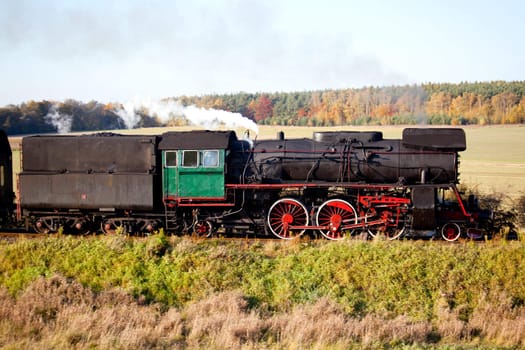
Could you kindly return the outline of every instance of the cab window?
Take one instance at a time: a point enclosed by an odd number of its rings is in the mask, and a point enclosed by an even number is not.
[[[183,151],[182,164],[183,167],[197,167],[199,163],[199,152],[197,151]]]
[[[165,166],[168,167],[176,167],[177,165],[177,152],[175,151],[166,151],[165,154]]]
[[[219,165],[219,151],[217,150],[206,150],[202,152],[202,166],[205,167],[218,167]]]

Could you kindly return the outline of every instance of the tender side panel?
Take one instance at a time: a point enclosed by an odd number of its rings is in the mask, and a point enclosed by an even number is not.
[[[24,173],[20,175],[20,193],[22,209],[47,209],[51,208],[60,209],[73,209],[90,210],[109,209],[152,210],[154,206],[154,175],[147,174],[48,174]]]
[[[50,172],[57,171],[82,172],[86,171],[97,172],[106,172],[137,173],[150,171],[156,167],[155,147],[156,143],[156,137],[150,136],[104,135],[85,135],[81,136],[43,136],[27,137],[23,139],[23,171],[45,171]]]

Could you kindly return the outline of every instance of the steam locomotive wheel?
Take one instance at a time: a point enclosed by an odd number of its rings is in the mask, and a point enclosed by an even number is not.
[[[91,232],[89,219],[88,220],[84,218],[77,218],[73,219],[70,225],[70,227],[71,231],[77,234],[83,235],[87,235]]]
[[[148,235],[146,236],[153,234],[157,229],[158,228],[162,226],[161,222],[157,220],[145,220],[141,222],[140,231],[143,235]]]
[[[44,218],[39,218],[34,224],[34,228],[37,233],[44,234],[49,234],[57,232],[55,231],[57,230],[53,230],[53,221],[52,219]]]
[[[194,226],[194,234],[198,236],[199,237],[207,238],[211,236],[213,232],[213,228],[212,224],[208,221],[204,220],[199,220],[201,221],[196,222]]]
[[[375,237],[379,235],[385,236],[389,240],[393,240],[397,239],[404,233],[405,229],[405,221],[403,216],[397,214],[389,209],[384,209],[377,212],[375,208],[370,208],[366,213],[366,222],[370,221],[381,220],[382,223],[377,225],[372,225],[368,227],[368,233],[371,237]]]
[[[273,234],[279,238],[284,239],[292,239],[301,235],[305,232],[305,227],[308,226],[309,220],[308,212],[306,208],[302,203],[295,199],[289,198],[284,198],[276,201],[269,210],[267,220],[268,227]]]
[[[455,223],[447,223],[442,227],[441,232],[443,239],[450,242],[458,240],[461,234],[461,228]]]
[[[104,234],[109,235],[113,235],[122,230],[122,223],[120,220],[116,219],[104,219],[101,224],[101,228]]]
[[[324,237],[331,240],[340,240],[353,233],[355,229],[345,229],[345,226],[357,224],[357,214],[353,206],[344,200],[337,199],[333,199],[327,201],[320,206],[317,212],[316,221],[317,226],[327,227],[328,228],[319,230]]]

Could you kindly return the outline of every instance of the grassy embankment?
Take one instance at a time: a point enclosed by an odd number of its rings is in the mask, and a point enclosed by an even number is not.
[[[120,236],[96,239],[61,237],[0,244],[0,347],[5,348],[226,348],[311,348],[330,349],[367,348],[372,349],[395,348],[459,349],[470,348],[520,348],[525,346],[525,245],[521,242],[501,242],[445,244],[419,241],[413,242],[329,242],[323,241],[265,242],[205,240],[195,241],[188,238],[167,238],[161,235],[141,240],[130,240]]]

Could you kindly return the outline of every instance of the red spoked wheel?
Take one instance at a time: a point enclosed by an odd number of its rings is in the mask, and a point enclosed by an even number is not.
[[[391,209],[381,209],[369,208],[365,216],[366,223],[371,225],[368,228],[368,234],[374,238],[379,235],[385,236],[389,240],[394,240],[399,238],[404,232],[406,227],[405,216]]]
[[[442,227],[441,232],[442,236],[446,241],[450,241],[450,242],[458,240],[461,235],[461,230],[460,226],[455,223],[447,223]]]
[[[269,210],[267,220],[268,227],[272,233],[279,238],[284,239],[292,239],[301,235],[305,232],[306,226],[308,226],[309,222],[308,212],[305,206],[298,200],[290,198],[284,198],[276,201]]]
[[[204,220],[200,220],[194,224],[194,234],[199,237],[206,238],[210,237],[211,236],[213,232],[213,228],[212,224],[208,221]]]
[[[319,229],[320,233],[326,238],[332,240],[340,240],[352,235],[355,229],[351,228],[348,228],[348,226],[357,224],[357,215],[356,211],[352,205],[344,200],[337,199],[333,199],[327,201],[320,206],[317,212],[316,221],[317,226],[325,227],[325,229]]]

